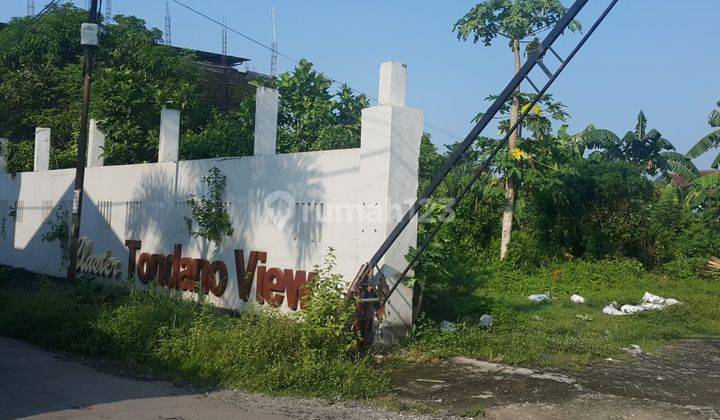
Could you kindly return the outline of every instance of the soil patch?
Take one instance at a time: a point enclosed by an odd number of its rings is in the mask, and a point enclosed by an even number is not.
[[[420,401],[431,409],[455,415],[476,411],[482,406],[487,417],[554,417],[616,417],[637,416],[650,418],[658,415],[670,417],[720,418],[720,339],[678,340],[654,353],[635,352],[622,360],[606,360],[576,370],[564,369],[527,369],[464,358],[449,359],[433,365],[414,365],[392,372],[394,391],[399,399]]]

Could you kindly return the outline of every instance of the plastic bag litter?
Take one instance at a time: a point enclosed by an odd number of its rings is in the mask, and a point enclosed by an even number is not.
[[[622,305],[618,310],[616,302],[613,302],[609,305],[603,308],[603,313],[614,316],[623,315],[628,315],[653,310],[662,310],[669,306],[679,304],[680,302],[672,298],[665,298],[646,292],[643,296],[643,302],[639,305]]]
[[[632,314],[645,311],[650,309],[650,308],[640,305],[623,305],[619,310],[627,314]]]
[[[542,302],[550,300],[550,298],[549,294],[533,294],[528,297],[528,299],[534,302]]]
[[[643,302],[648,305],[642,305],[645,306],[652,304],[661,306],[661,307],[675,305],[680,303],[679,301],[673,298],[665,298],[652,294],[646,291],[643,297]],[[662,309],[658,308],[656,309]]]
[[[640,346],[635,344],[634,344],[627,347],[622,347],[621,350],[634,355],[642,354],[643,352]]]
[[[440,327],[441,330],[446,332],[450,332],[454,331],[454,323],[445,320],[441,322]]]
[[[666,299],[656,295],[654,295],[646,291],[643,297],[643,302],[656,304],[660,304],[661,305],[665,303]]]
[[[492,316],[488,314],[485,314],[480,317],[479,324],[484,327],[492,327],[494,320],[493,316]]]
[[[575,304],[585,304],[586,302],[585,298],[582,297],[582,296],[575,294],[570,297],[571,302]]]
[[[602,312],[608,315],[617,316],[621,316],[628,315],[630,314],[620,311],[622,310],[617,309],[617,304],[616,302],[612,302],[612,303],[603,308]]]

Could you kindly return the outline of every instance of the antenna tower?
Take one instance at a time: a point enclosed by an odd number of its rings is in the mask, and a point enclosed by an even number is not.
[[[171,21],[169,9],[169,2],[166,0],[165,4],[166,8],[165,23],[165,30],[164,35],[165,45],[171,46],[170,45],[172,44],[171,31]]]
[[[222,44],[223,66],[227,66],[227,30],[226,17],[223,17],[222,39]]]
[[[226,17],[223,17],[222,38],[222,58],[221,60],[223,77],[222,78],[222,98],[221,109],[226,112],[228,111],[229,107],[229,95],[228,76],[227,43],[227,30]]]
[[[275,78],[277,74],[277,49],[276,26],[276,19],[275,10],[273,7],[272,12],[272,26],[273,32],[272,51],[270,69],[270,74],[272,78]]]
[[[34,16],[35,12],[34,0],[27,0],[27,16]]]
[[[112,18],[112,0],[105,0],[106,2],[105,18],[109,20],[110,19]]]

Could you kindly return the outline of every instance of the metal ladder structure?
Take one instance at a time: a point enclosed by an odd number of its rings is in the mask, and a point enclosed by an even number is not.
[[[452,169],[459,163],[466,152],[500,111],[524,80],[530,84],[537,94],[521,114],[515,124],[508,129],[504,137],[498,141],[488,156],[477,169],[473,177],[446,206],[446,211],[450,213],[489,166],[497,155],[506,145],[510,136],[523,122],[526,117],[617,4],[619,0],[612,0],[564,60],[552,47],[590,0],[576,0],[561,18],[516,75],[511,80],[460,144],[456,147],[433,177],[431,182],[404,215],[369,261],[362,265],[350,288],[350,298],[357,298],[358,305],[354,328],[360,332],[363,339],[360,347],[367,347],[372,340],[372,327],[375,310],[381,308],[415,265],[444,223],[445,217],[440,219],[389,290],[384,293],[380,286],[383,276],[378,264],[413,218],[419,213],[423,206]],[[528,77],[536,67],[540,68],[548,79],[541,89]],[[549,51],[559,64],[553,72],[544,61]]]

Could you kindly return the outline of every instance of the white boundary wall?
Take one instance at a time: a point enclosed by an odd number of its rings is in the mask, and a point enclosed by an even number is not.
[[[384,63],[381,67],[380,98],[387,98],[380,105],[362,111],[361,148],[318,152],[274,154],[275,132],[265,127],[256,131],[256,156],[176,162],[179,128],[166,126],[180,123],[178,118],[164,118],[161,163],[103,167],[100,157],[94,155],[86,172],[81,234],[92,241],[93,254],[102,254],[107,250],[122,263],[122,280],[127,278],[129,253],[125,240],[142,241],[140,252],[172,254],[174,244],[182,244],[182,256],[224,261],[229,275],[227,290],[219,297],[209,295],[210,302],[221,307],[242,310],[247,304],[238,297],[234,250],[243,249],[246,262],[250,251],[267,251],[266,267],[311,271],[323,259],[329,247],[334,247],[337,258],[337,271],[351,281],[362,263],[368,260],[416,196],[419,148],[423,125],[423,112],[404,106],[406,67],[398,63]],[[45,171],[40,164],[38,170],[14,175],[0,174],[0,263],[50,275],[65,276],[65,270],[57,243],[43,243],[42,238],[57,208],[72,208],[74,169]],[[190,213],[186,203],[187,195],[204,193],[202,179],[212,167],[218,167],[227,178],[227,197],[234,234],[224,239],[219,248],[188,235],[184,219]],[[402,285],[390,301],[384,323],[387,338],[408,328],[412,317],[412,291]],[[404,256],[416,240],[417,225],[414,221],[381,264],[384,271],[391,276],[404,267]],[[257,120],[264,122],[277,120],[277,100],[269,100],[276,106],[264,106]],[[44,162],[49,151],[44,146],[36,151],[36,161]],[[254,280],[249,302],[255,302],[256,284]],[[261,94],[274,99],[278,94],[265,90]],[[92,139],[102,138],[101,133],[91,134]],[[166,109],[163,114],[178,117]]]

